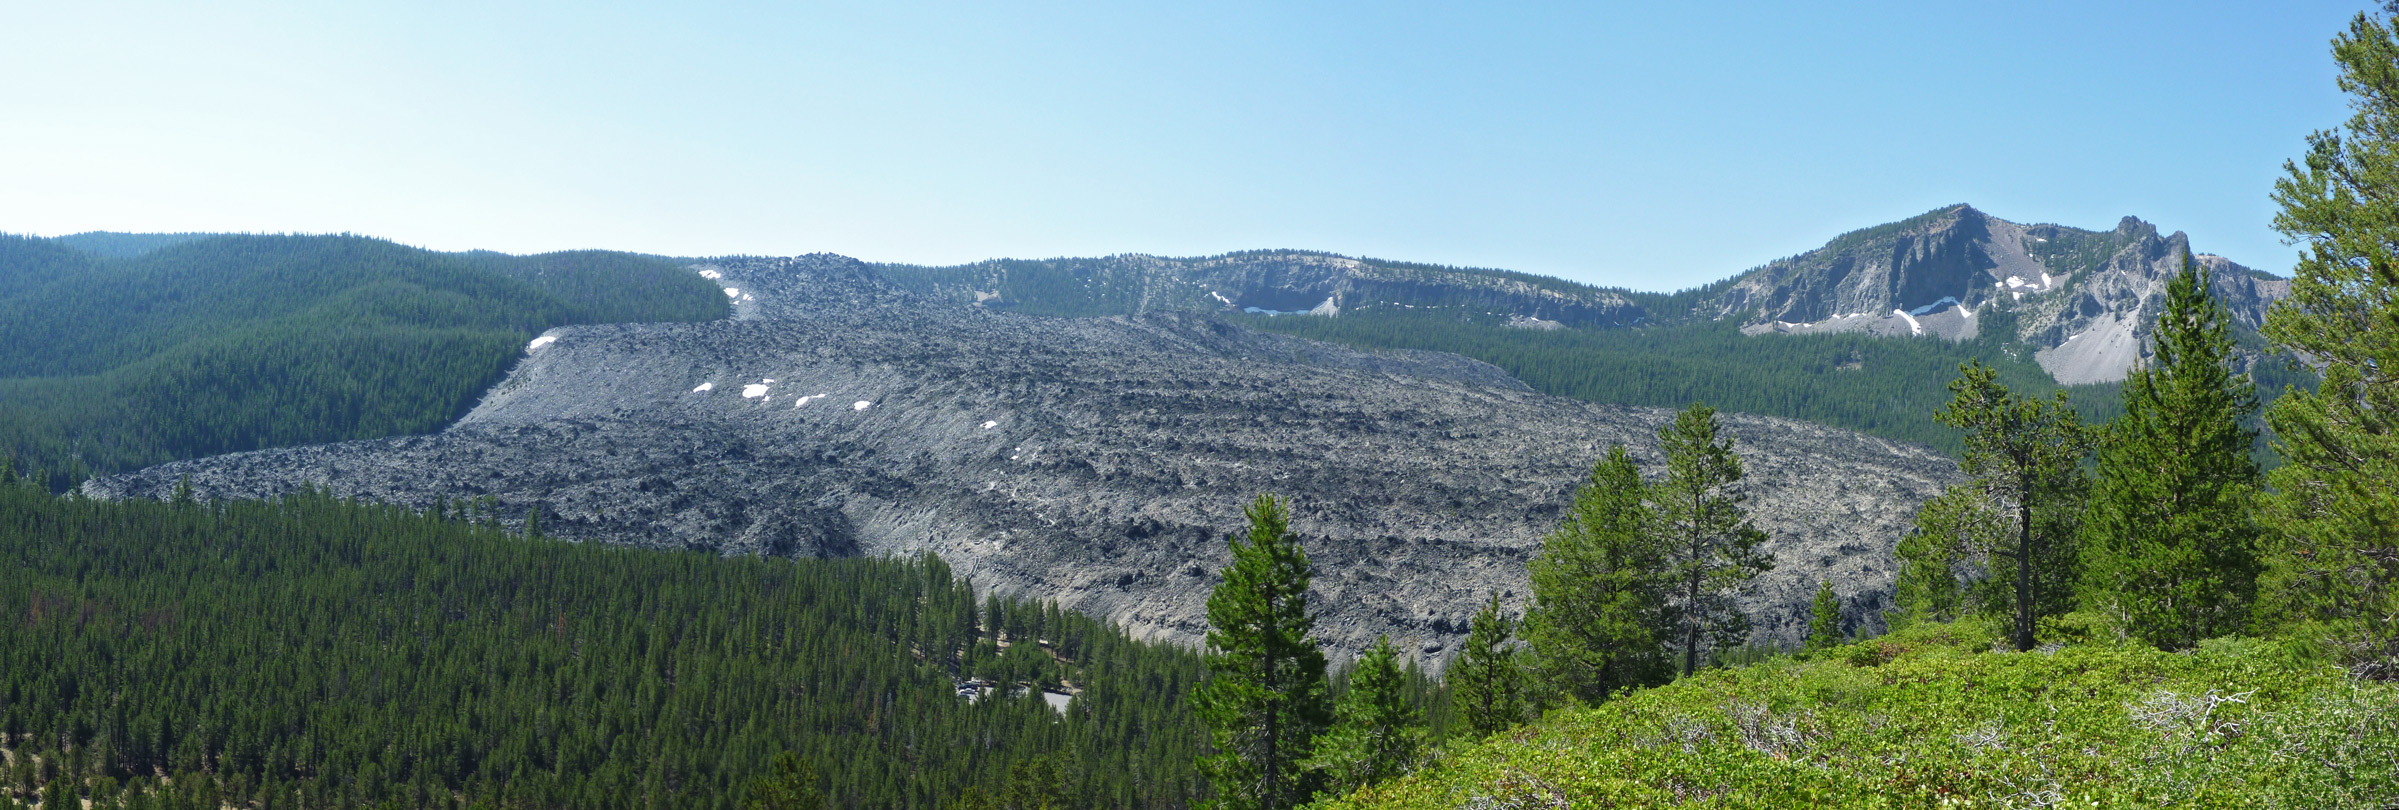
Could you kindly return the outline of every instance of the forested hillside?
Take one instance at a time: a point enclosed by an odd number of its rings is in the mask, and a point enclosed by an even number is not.
[[[1734,324],[1714,322],[1630,329],[1534,331],[1433,313],[1348,313],[1339,318],[1247,317],[1243,322],[1253,328],[1364,347],[1449,351],[1495,364],[1543,393],[1603,402],[1671,408],[1701,401],[1724,410],[1787,416],[1928,445],[1954,454],[1956,436],[1929,416],[1947,398],[1946,383],[1955,377],[1958,364],[1979,354],[2002,368],[2011,386],[2025,391],[2057,388],[2037,366],[1979,342],[1881,339],[1861,334],[1794,336],[1744,336]],[[2070,395],[2088,417],[2104,419],[2120,408],[2115,385],[2075,387]]]
[[[695,321],[724,317],[728,305],[716,287],[664,260],[591,251],[522,257],[497,254],[447,255],[357,236],[217,236],[170,243],[126,258],[101,258],[48,239],[0,238],[0,381],[0,451],[51,473],[54,488],[93,473],[127,470],[170,460],[267,447],[424,432],[453,420],[508,368],[534,334],[566,324],[630,321]]]
[[[1115,629],[1047,604],[977,596],[939,560],[801,560],[644,551],[560,542],[498,528],[476,503],[429,514],[300,494],[274,503],[106,502],[50,495],[11,476],[0,482],[0,742],[9,752],[0,803],[84,799],[146,807],[736,807],[780,752],[798,753],[836,807],[948,807],[964,796],[1057,795],[1077,806],[1179,807],[1195,793],[1195,734],[1181,702],[1201,668],[1193,652],[1132,641]],[[1079,688],[1062,712],[1013,685]],[[1001,684],[973,701],[956,694],[956,678],[988,676]]]

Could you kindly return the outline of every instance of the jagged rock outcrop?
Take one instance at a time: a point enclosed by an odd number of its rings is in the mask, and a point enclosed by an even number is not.
[[[1935,336],[1957,340],[1977,337],[1991,313],[2010,313],[2005,340],[2026,347],[2059,383],[2117,382],[2146,352],[2145,341],[2165,289],[2191,245],[2182,232],[2161,237],[2154,226],[2128,216],[2110,233],[2051,225],[2019,225],[1960,204],[1900,222],[1845,234],[1821,248],[1744,273],[1702,306],[1707,317],[1740,318],[1750,334],[1856,332],[1890,336]],[[2243,327],[2255,330],[2270,303],[2287,294],[2289,283],[2210,254],[2195,256],[2215,273],[2215,292]]]
[[[1440,353],[1371,353],[1248,331],[1208,316],[1163,312],[1136,318],[1050,319],[926,301],[885,286],[870,268],[837,256],[722,262],[702,268],[743,301],[742,320],[700,324],[583,326],[552,330],[467,418],[440,434],[255,452],[177,463],[89,483],[96,497],[167,497],[186,476],[200,498],[265,498],[304,487],[428,508],[438,499],[491,498],[500,516],[539,510],[546,532],[579,540],[719,552],[822,555],[938,553],[988,587],[1046,597],[1156,637],[1195,642],[1242,503],[1261,491],[1287,495],[1316,563],[1327,638],[1353,652],[1385,632],[1434,662],[1465,632],[1466,618],[1492,590],[1521,605],[1526,561],[1603,449],[1622,442],[1655,471],[1654,432],[1671,414],[1540,396],[1490,365]],[[1815,582],[1834,579],[1860,614],[1879,614],[1891,582],[1890,551],[1919,503],[1956,478],[1954,465],[1924,449],[1797,421],[1728,415],[1749,468],[1756,515],[1782,564],[1746,597],[1765,638],[1796,640]]]

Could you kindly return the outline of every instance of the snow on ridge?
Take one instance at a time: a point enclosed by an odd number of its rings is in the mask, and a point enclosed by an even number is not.
[[[742,392],[742,398],[757,398],[765,396],[770,386],[766,384],[746,384]]]
[[[982,423],[981,427],[985,430],[990,430],[995,428],[999,423],[995,420],[989,420]]]
[[[1211,290],[1209,294],[1227,306],[1232,306],[1234,302],[1216,291]]]
[[[691,390],[693,393],[706,392],[712,390],[713,386],[713,382],[704,382]]]
[[[740,289],[735,287],[727,287],[723,289],[728,298],[738,299],[741,294]]]
[[[861,400],[854,403],[852,407],[854,411],[865,411],[872,407],[873,402],[865,400]]]
[[[1898,309],[1894,309],[1892,314],[1907,321],[1915,335],[1921,335],[1923,332],[1920,324],[1913,315],[1905,310]]]
[[[529,352],[555,342],[557,337],[549,335],[543,335],[533,339],[528,345],[526,349]]]
[[[715,269],[702,269],[697,272],[701,277],[711,280],[719,280],[723,278],[723,274],[719,271]]]

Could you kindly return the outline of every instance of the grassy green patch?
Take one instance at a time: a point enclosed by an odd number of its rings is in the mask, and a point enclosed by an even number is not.
[[[1812,660],[1784,658],[1745,668],[1716,670],[1599,705],[1553,713],[1539,722],[1456,750],[1421,772],[1327,804],[1344,808],[1565,807],[2385,807],[2399,797],[2399,687],[2353,681],[2335,669],[2290,664],[2273,643],[2228,639],[2182,654],[2093,643],[2029,653],[1991,652],[1994,629],[1963,623],[1924,627],[1844,647]]]

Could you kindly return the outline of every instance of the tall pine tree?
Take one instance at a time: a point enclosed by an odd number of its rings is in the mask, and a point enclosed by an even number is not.
[[[2254,387],[2245,374],[2234,373],[2229,313],[2210,294],[2211,277],[2185,254],[2182,271],[2169,283],[2165,305],[2153,333],[2154,356],[2128,375],[2123,387],[2126,412],[2105,431],[2098,446],[2096,476],[2083,522],[2081,549],[2083,605],[2116,613],[2133,636],[2164,649],[2181,649],[2242,628],[2255,587],[2257,531],[2250,505],[2260,474],[2250,454],[2256,433],[2244,424],[2256,407]]]
[[[2341,132],[2315,132],[2302,166],[2287,163],[2273,195],[2281,208],[2273,224],[2286,238],[2305,247],[2292,278],[2290,296],[2270,309],[2263,332],[2274,342],[2320,365],[2324,377],[2316,391],[2287,390],[2268,411],[2282,465],[2268,477],[2275,493],[2267,516],[2277,536],[2269,582],[2287,619],[2324,622],[2343,656],[2361,673],[2399,679],[2399,485],[2399,359],[2399,39],[2391,19],[2360,14],[2333,44],[2341,89],[2351,96],[2354,113]]]
[[[1714,410],[1702,403],[1681,411],[1658,435],[1667,460],[1667,477],[1652,488],[1653,529],[1659,533],[1666,556],[1674,642],[1681,648],[1683,676],[1695,672],[1703,649],[1729,649],[1748,641],[1748,619],[1733,601],[1735,590],[1774,566],[1773,558],[1758,549],[1767,536],[1749,521],[1744,506],[1746,495],[1737,487],[1745,472]]]
[[[2075,528],[2087,486],[2079,465],[2090,449],[2090,432],[2067,403],[2064,391],[2048,401],[2016,396],[1996,380],[1996,371],[1976,360],[1961,367],[1961,377],[1950,385],[1952,401],[1934,415],[1938,421],[1964,432],[1967,449],[1959,465],[1974,481],[1967,485],[1979,489],[1990,513],[2002,522],[2006,540],[1977,550],[1993,579],[2009,584],[1992,590],[2005,604],[1985,603],[1985,611],[2008,613],[2012,623],[2011,639],[2020,652],[2034,648],[2037,618],[2067,612],[2071,606],[2071,585],[2076,575]]]
[[[1672,676],[1666,653],[1664,549],[1648,529],[1644,486],[1637,469],[1622,445],[1613,446],[1577,492],[1567,517],[1544,540],[1541,550],[1528,566],[1533,600],[1522,629],[1534,661],[1548,688],[1595,705],[1620,689],[1654,684]]]
[[[1334,727],[1320,738],[1310,765],[1323,774],[1324,787],[1334,794],[1343,794],[1405,774],[1417,766],[1426,733],[1418,707],[1408,699],[1406,676],[1397,660],[1397,653],[1386,635],[1360,657],[1349,674],[1347,688],[1336,706]]]
[[[1451,685],[1453,706],[1463,714],[1473,735],[1481,738],[1523,722],[1526,710],[1514,642],[1515,620],[1501,609],[1498,594],[1494,593],[1487,604],[1472,619],[1469,635],[1445,680]]]
[[[1200,762],[1216,789],[1215,806],[1227,810],[1282,810],[1306,802],[1313,792],[1302,764],[1328,721],[1324,656],[1311,632],[1316,621],[1307,597],[1313,571],[1296,536],[1289,531],[1287,506],[1271,495],[1261,495],[1245,509],[1248,532],[1228,537],[1233,559],[1207,602],[1209,678],[1194,690],[1194,710],[1209,730],[1214,752]]]

